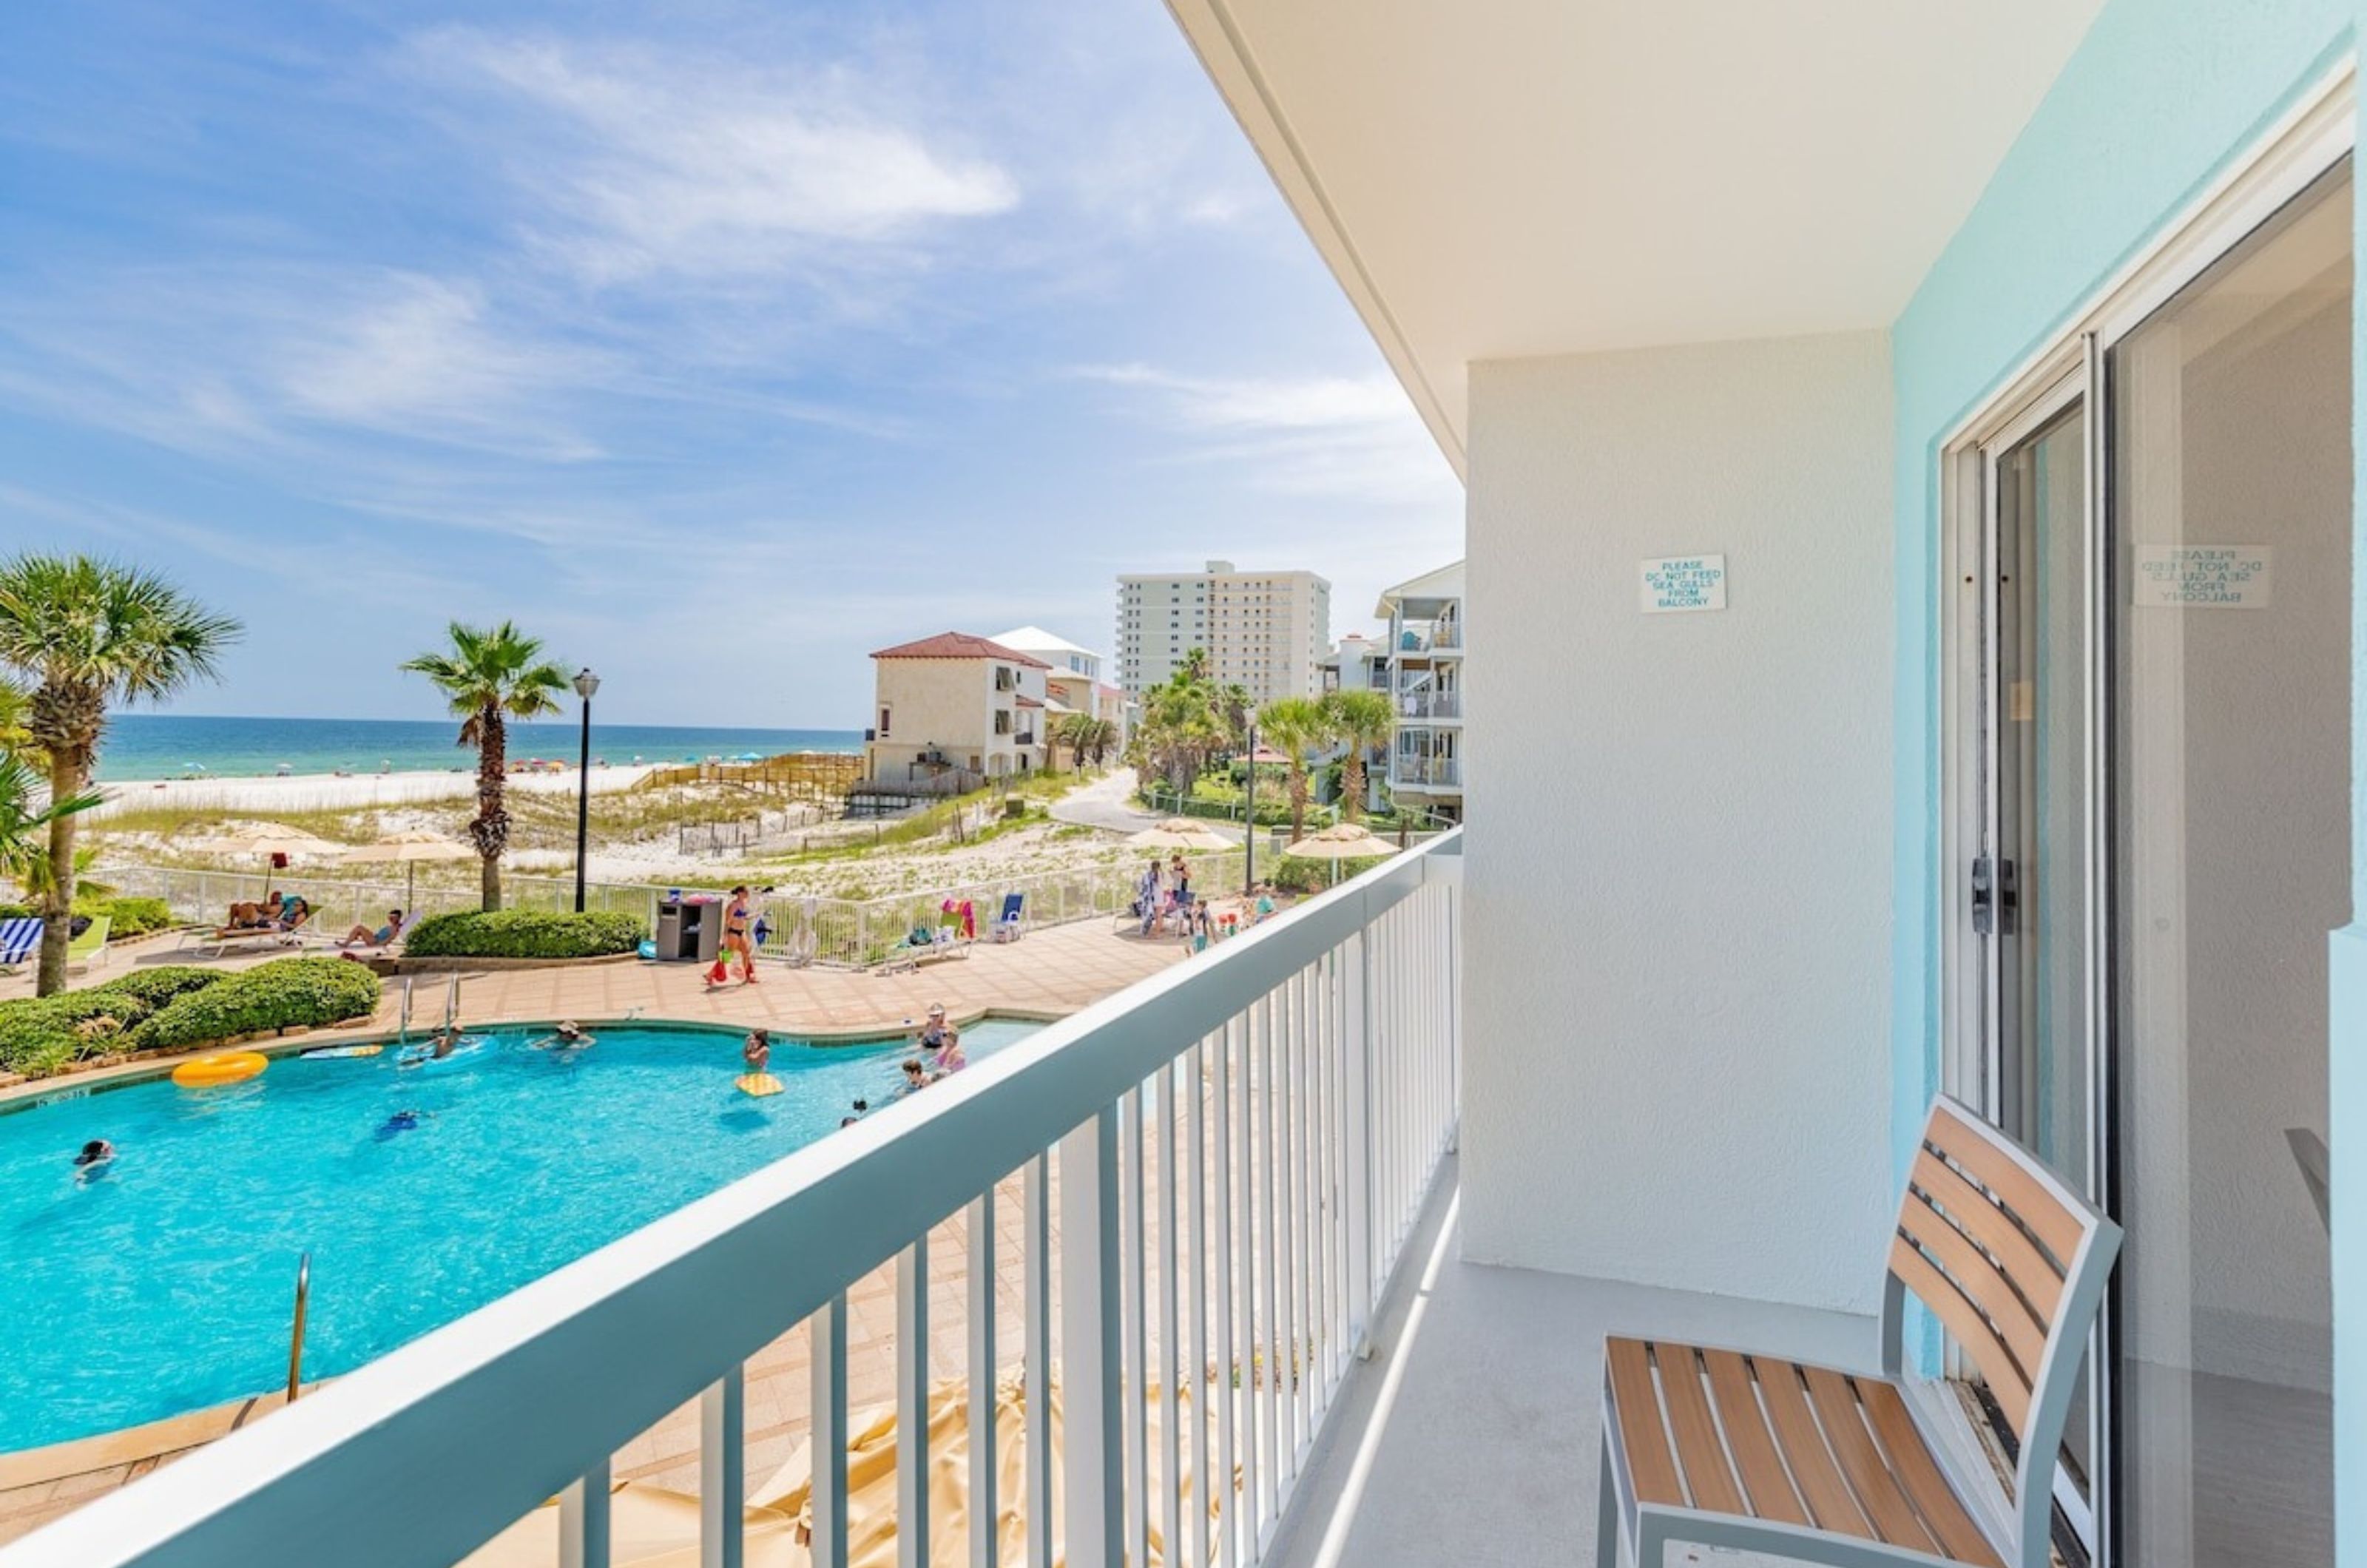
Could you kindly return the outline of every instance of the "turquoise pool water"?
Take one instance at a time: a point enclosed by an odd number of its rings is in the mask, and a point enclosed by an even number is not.
[[[493,1031],[447,1061],[404,1068],[391,1051],[367,1059],[277,1058],[261,1078],[229,1088],[188,1092],[164,1081],[50,1096],[0,1118],[0,1451],[46,1444],[182,1413],[284,1384],[297,1258],[313,1256],[305,1371],[308,1378],[347,1371],[836,1129],[856,1096],[882,1106],[896,1089],[903,1045],[813,1047],[776,1039],[771,1068],[785,1092],[760,1100],[738,1093],[739,1035],[707,1030],[604,1028],[595,1046],[566,1055],[529,1047],[536,1032]],[[973,1062],[1036,1031],[1036,1024],[989,1021],[963,1032]],[[119,1157],[96,1179],[78,1181],[72,1156],[96,1137],[114,1143]],[[403,1110],[417,1113],[407,1131],[387,1126]]]

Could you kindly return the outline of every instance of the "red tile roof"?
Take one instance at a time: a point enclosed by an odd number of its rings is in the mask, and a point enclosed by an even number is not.
[[[1015,697],[1014,705],[1020,708],[1041,708],[1044,705],[1041,701],[1022,694]]]
[[[1038,660],[978,636],[949,631],[933,637],[876,651],[870,657],[879,659],[991,660],[1046,670],[1052,667]]]

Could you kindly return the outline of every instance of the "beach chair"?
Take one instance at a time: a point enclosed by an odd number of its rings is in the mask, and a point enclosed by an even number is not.
[[[1014,892],[1006,896],[993,927],[993,940],[998,942],[1018,942],[1024,933],[1024,893]]]
[[[2049,1568],[2053,1475],[2082,1359],[2119,1246],[2120,1231],[2031,1154],[1957,1100],[1935,1100],[1888,1242],[1880,1320],[1880,1371],[1818,1366],[1761,1351],[1696,1346],[1670,1338],[1614,1336],[1606,1340],[1598,1568],[1617,1568],[1624,1538],[1638,1564],[1659,1564],[1669,1542],[1713,1546],[1841,1567]],[[1910,1295],[1947,1329],[1980,1373],[2011,1435],[2012,1483],[1934,1429],[1907,1382],[1905,1309]]]
[[[16,974],[37,953],[45,923],[40,916],[14,917],[0,922],[0,973]]]
[[[111,916],[101,916],[93,919],[82,934],[71,941],[67,950],[67,968],[69,973],[78,969],[87,969],[96,964],[103,965],[107,960],[107,942],[111,931]]]

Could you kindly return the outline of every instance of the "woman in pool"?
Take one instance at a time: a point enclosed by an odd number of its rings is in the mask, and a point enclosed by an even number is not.
[[[767,1070],[771,1053],[769,1031],[759,1028],[751,1031],[743,1041],[742,1058],[749,1073],[761,1074]]]
[[[531,1047],[537,1049],[567,1051],[587,1047],[596,1043],[596,1037],[588,1033],[574,1020],[563,1020],[556,1025],[554,1032],[531,1043]]]
[[[943,1003],[932,1003],[928,1008],[923,1025],[914,1042],[922,1050],[934,1051],[940,1048],[948,1032],[946,1009]]]
[[[958,1031],[948,1029],[944,1032],[937,1054],[935,1077],[940,1077],[960,1070],[968,1065],[966,1056],[962,1049]]]
[[[86,1143],[73,1159],[78,1181],[85,1183],[107,1172],[116,1156],[113,1145],[105,1139],[93,1139]]]

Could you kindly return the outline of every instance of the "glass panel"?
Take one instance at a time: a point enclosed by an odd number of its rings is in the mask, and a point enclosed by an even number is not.
[[[2116,1331],[2121,1562],[2162,1568],[2258,1562],[2304,1568],[2332,1563],[2329,1258],[2326,1228],[2293,1155],[2288,1132],[2327,1132],[2327,932],[2349,920],[2351,585],[2351,192],[2347,168],[2286,210],[2116,348],[2110,369],[2113,411],[2113,1016],[2120,1214],[2128,1229]]]
[[[1996,1122],[2055,1167],[2076,1190],[2089,1190],[2091,1114],[2088,1057],[2088,649],[2087,427],[2084,405],[2074,405],[1999,457],[1996,468],[1995,698],[1996,860],[1999,899],[1995,1032],[1999,1080]],[[2066,1474],[2076,1496],[2085,1499],[2092,1466],[2091,1402],[2085,1377],[2065,1427]]]

